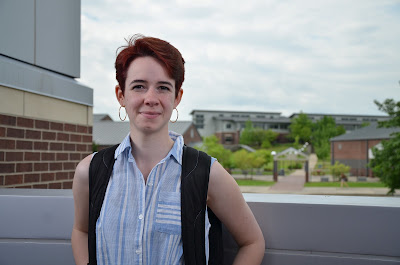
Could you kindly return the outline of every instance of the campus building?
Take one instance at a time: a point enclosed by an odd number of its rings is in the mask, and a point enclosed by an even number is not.
[[[202,137],[206,137],[211,135],[215,135],[219,138],[221,143],[226,145],[233,144],[238,144],[241,130],[245,128],[246,123],[248,120],[252,121],[254,127],[261,128],[266,130],[270,129],[279,133],[281,137],[288,134],[289,132],[290,119],[286,117],[282,116],[280,112],[261,112],[227,111],[199,110],[193,110],[191,113],[193,122],[199,131],[199,132]]]
[[[93,90],[74,80],[80,77],[80,0],[58,1],[37,0],[33,1],[17,1],[7,0],[1,2],[0,9],[0,174],[0,187],[33,188],[71,188],[76,164],[92,151],[92,118]]]
[[[269,129],[278,133],[278,141],[283,142],[287,141],[286,137],[289,133],[289,127],[293,119],[297,117],[301,113],[294,113],[288,117],[282,116],[281,112],[256,112],[234,111],[195,110],[190,113],[192,116],[192,120],[202,137],[206,137],[212,135],[216,135],[222,144],[228,145],[233,144],[238,144],[241,131],[245,128],[246,122],[250,120],[254,127],[266,130]],[[305,113],[314,123],[326,116],[329,116],[335,119],[337,125],[342,125],[348,132],[359,128],[366,123],[387,120],[389,116],[364,115],[324,114]]]

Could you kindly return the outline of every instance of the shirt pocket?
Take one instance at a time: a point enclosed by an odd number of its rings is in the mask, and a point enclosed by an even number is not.
[[[181,211],[180,200],[181,200],[179,192],[161,192],[157,203],[156,218],[155,225],[155,229],[159,232],[171,234],[181,234]]]

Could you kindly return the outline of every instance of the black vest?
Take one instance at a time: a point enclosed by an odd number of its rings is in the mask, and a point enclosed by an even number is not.
[[[186,265],[206,265],[205,246],[205,214],[211,158],[205,153],[189,147],[184,146],[183,151],[181,181],[181,219],[183,251],[184,260]],[[114,155],[117,145],[104,149],[95,154],[91,162],[89,170],[89,221],[88,236],[89,264],[93,265],[97,264],[96,255],[96,223],[100,213],[109,179],[113,169],[114,161]],[[218,265],[223,264],[222,229],[220,220],[215,215],[210,208],[207,208],[209,220],[211,224],[211,228],[209,234],[209,265]]]

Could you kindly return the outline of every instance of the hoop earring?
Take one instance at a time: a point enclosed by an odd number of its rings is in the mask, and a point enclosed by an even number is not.
[[[119,117],[121,121],[125,121],[125,120],[127,116],[126,109],[125,111],[125,115],[124,119],[122,119],[120,114],[121,110],[122,107],[126,108],[124,107],[126,106],[120,106],[119,109]]]
[[[174,108],[175,111],[176,109],[176,115],[177,113],[176,117],[177,118],[173,121],[170,120],[171,123],[176,123],[178,119],[178,115],[179,117],[177,108]]]

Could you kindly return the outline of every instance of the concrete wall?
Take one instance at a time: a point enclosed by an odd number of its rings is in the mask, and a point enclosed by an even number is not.
[[[399,246],[400,234],[400,198],[392,197],[360,197],[301,195],[243,194],[261,227],[266,241],[266,249],[262,264],[275,265],[321,265],[389,265],[400,264],[400,250]],[[0,211],[3,215],[0,219],[0,264],[29,265],[58,264],[74,264],[70,242],[70,236],[73,223],[73,200],[70,190],[22,190],[0,189]],[[223,232],[224,244],[225,264],[231,264],[237,250],[237,246],[225,228]]]

